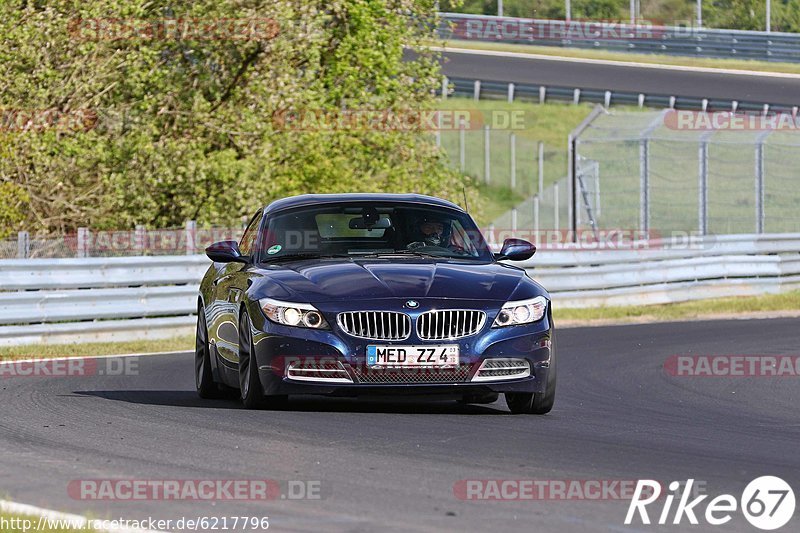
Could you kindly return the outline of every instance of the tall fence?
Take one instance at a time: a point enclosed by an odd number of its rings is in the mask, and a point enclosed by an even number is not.
[[[545,181],[545,161],[564,157],[564,148],[547,146],[542,142],[529,137],[529,132],[518,133],[514,131],[491,129],[488,125],[478,130],[457,129],[438,132],[437,141],[447,155],[451,166],[471,176],[488,185],[504,187],[512,191],[526,196],[537,194]]]
[[[690,25],[662,26],[649,24],[645,21],[635,24],[595,21],[532,19],[449,13],[444,13],[439,31],[441,38],[486,42],[501,42],[544,46],[595,49],[624,52],[645,53],[714,58],[733,58],[777,62],[800,62],[800,34],[794,33],[750,31],[701,28]]]
[[[686,111],[665,110],[660,112],[600,112],[570,143],[574,154],[571,197],[574,213],[571,228],[596,230],[619,228],[635,229],[653,236],[684,232],[701,235],[800,232],[800,130],[796,119],[789,115],[764,116],[698,113]]]

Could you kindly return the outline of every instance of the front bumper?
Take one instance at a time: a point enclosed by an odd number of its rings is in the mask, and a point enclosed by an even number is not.
[[[341,396],[384,395],[465,395],[510,392],[544,392],[551,360],[552,325],[549,310],[544,318],[535,324],[491,329],[493,318],[475,335],[460,339],[434,342],[421,340],[414,335],[402,341],[372,341],[349,336],[334,325],[331,330],[316,330],[278,325],[268,320],[260,313],[253,313],[255,358],[258,365],[260,380],[267,395],[307,394]],[[404,346],[458,344],[460,353],[460,366],[454,370],[406,369],[401,371],[373,370],[366,365],[366,351],[369,344]],[[478,376],[482,363],[488,359],[501,360],[510,358],[527,361],[531,373],[526,377],[510,379],[489,379]],[[339,368],[332,374],[326,374],[337,379],[317,379],[287,375],[287,366],[298,361],[302,367],[316,361],[323,362],[326,369]],[[335,324],[333,317],[325,314],[329,324]]]

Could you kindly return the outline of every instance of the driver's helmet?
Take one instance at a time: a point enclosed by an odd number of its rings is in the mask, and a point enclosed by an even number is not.
[[[419,223],[419,229],[422,241],[428,246],[437,246],[442,247],[447,246],[448,241],[449,227],[448,221],[435,217],[423,217]]]

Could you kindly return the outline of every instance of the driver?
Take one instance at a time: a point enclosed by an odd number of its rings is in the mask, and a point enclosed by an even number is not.
[[[439,220],[424,220],[420,226],[420,234],[421,232],[423,242],[428,246],[444,246],[444,223]]]
[[[418,239],[407,246],[408,250],[425,246],[443,247],[447,247],[449,243],[446,234],[446,223],[440,219],[434,218],[425,218],[420,221],[418,228]]]

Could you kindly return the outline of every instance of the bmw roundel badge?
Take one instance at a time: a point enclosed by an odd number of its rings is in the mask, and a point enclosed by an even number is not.
[[[419,302],[418,302],[414,300],[407,300],[404,305],[408,308],[411,309],[415,309],[419,307]]]

